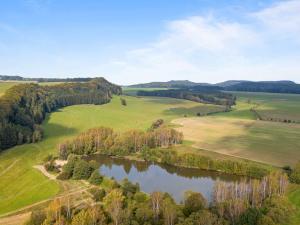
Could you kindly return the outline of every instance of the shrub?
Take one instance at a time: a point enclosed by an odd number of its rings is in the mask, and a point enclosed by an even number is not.
[[[119,99],[121,100],[121,105],[126,106],[127,106],[127,103],[125,99],[123,98]]]
[[[77,180],[82,179],[89,179],[94,169],[91,167],[89,163],[83,160],[78,160],[77,162],[76,160],[74,167],[73,174],[72,178]]]
[[[89,191],[93,196],[93,198],[96,202],[101,201],[102,201],[106,194],[105,190],[103,189],[95,188],[90,189]]]
[[[205,198],[203,197],[201,193],[190,192],[186,192],[185,195],[184,205],[183,212],[186,215],[184,216],[189,216],[191,213],[196,212],[200,210],[205,208],[207,206],[207,202]]]
[[[27,225],[39,225],[43,223],[46,218],[46,215],[44,211],[38,210],[39,211],[34,211],[32,212],[30,217],[28,221],[24,224]]]
[[[91,174],[91,175],[89,179],[89,181],[90,183],[95,185],[99,185],[101,184],[103,180],[103,176],[101,175],[97,169]]]
[[[298,162],[294,168],[293,168],[291,173],[290,176],[290,181],[297,184],[300,184],[300,162]]]

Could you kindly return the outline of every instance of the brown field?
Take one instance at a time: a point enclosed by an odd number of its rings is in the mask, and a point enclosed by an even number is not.
[[[185,140],[192,141],[194,142],[194,147],[205,150],[256,161],[271,164],[276,166],[293,165],[300,159],[300,124],[289,124],[270,122],[252,120],[217,117],[203,117],[201,118],[187,118],[175,119],[172,122],[181,126],[176,128],[176,129],[183,132]]]

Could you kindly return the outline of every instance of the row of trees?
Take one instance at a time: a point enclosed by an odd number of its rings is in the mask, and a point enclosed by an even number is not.
[[[217,90],[209,90],[198,88],[194,87],[196,88],[182,89],[158,90],[150,91],[138,91],[137,94],[139,96],[149,96],[168,97],[182,99],[184,99],[197,102],[213,104],[222,105],[228,106],[229,107],[235,104],[236,97],[229,93],[224,93]]]
[[[78,155],[88,155],[92,153],[98,152],[104,154],[113,155],[117,155],[122,156],[141,152],[143,149],[147,148],[151,149],[159,147],[168,147],[179,144],[183,141],[183,135],[175,130],[167,127],[160,127],[156,129],[151,129],[146,132],[138,130],[130,130],[122,133],[116,132],[113,129],[105,127],[91,129],[81,134],[71,141],[67,141],[63,143],[59,144],[59,156],[63,159],[67,159],[68,155],[72,153]]]
[[[183,135],[175,130],[164,126],[162,120],[157,120],[152,124],[150,129],[146,132],[138,130],[130,130],[122,133],[116,132],[112,128],[103,127],[91,129],[81,134],[72,140],[61,143],[58,147],[59,153],[59,157],[66,160],[70,154],[81,155],[89,155],[96,152],[107,155],[122,156],[134,155],[147,161],[167,164],[176,166],[201,169],[217,171],[225,173],[246,176],[256,178],[261,178],[270,172],[270,168],[260,164],[247,161],[220,160],[205,156],[196,153],[190,152],[179,153],[173,146],[181,143],[183,139]]]
[[[109,102],[113,94],[121,94],[121,89],[120,87],[110,83],[102,78],[98,78],[85,83],[66,83],[50,86],[41,86],[37,84],[21,84],[14,86],[6,91],[6,92],[0,99],[0,151],[16,145],[25,143],[36,142],[42,139],[43,133],[40,125],[45,118],[46,114],[62,107],[77,104],[103,104]]]
[[[260,164],[251,162],[250,161],[224,160],[214,159],[210,157],[191,152],[180,153],[172,148],[168,149],[150,149],[146,148],[141,151],[140,157],[147,161],[151,161],[156,162],[183,167],[194,168],[208,170],[219,171],[224,173],[231,174],[246,176],[256,178],[262,178],[270,173],[270,168]]]
[[[239,184],[216,185],[215,191],[221,193],[214,193],[219,196],[223,193],[227,193],[225,198],[214,197],[213,201],[209,204],[207,200],[199,193],[189,191],[185,193],[184,201],[178,205],[169,194],[156,191],[149,195],[141,192],[137,184],[133,184],[125,178],[120,184],[113,180],[110,186],[105,185],[105,189],[95,186],[90,191],[95,202],[91,205],[81,205],[77,208],[75,203],[69,196],[55,199],[45,210],[39,211],[34,211],[26,225],[51,225],[55,224],[66,225],[106,225],[110,224],[119,225],[222,225],[266,225],[283,224],[288,223],[290,217],[293,212],[293,208],[284,196],[283,192],[274,190],[271,194],[266,195],[258,205],[252,205],[248,197],[244,197],[245,185],[251,187],[253,185],[245,183]],[[274,180],[280,183],[268,184],[277,188],[281,187],[280,180],[283,175],[274,173],[263,179],[269,181]],[[264,180],[259,183],[263,186]]]

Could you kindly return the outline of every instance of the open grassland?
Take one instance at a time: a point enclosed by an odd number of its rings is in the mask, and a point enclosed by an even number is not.
[[[269,119],[280,121],[288,121],[300,123],[300,94],[288,94],[266,93],[240,92],[231,92],[238,97],[238,101],[239,99],[240,104],[247,104],[255,106],[257,112],[263,120],[271,120]]]
[[[181,125],[181,127],[175,128],[184,133],[185,139],[195,142],[194,146],[200,149],[217,152],[223,154],[235,156],[278,166],[293,165],[300,159],[300,125],[260,121],[245,119],[238,119],[219,117],[203,117],[201,118],[183,118],[174,120],[173,123]]]
[[[174,121],[174,123],[181,125],[178,129],[183,132],[186,139],[194,142],[194,146],[201,149],[253,160],[278,166],[293,165],[300,159],[300,124],[262,121],[256,120],[255,114],[249,110],[258,104],[259,113],[265,109],[273,107],[271,111],[266,112],[279,115],[285,115],[290,118],[295,115],[300,117],[300,95],[259,93],[254,93],[234,92],[237,97],[237,104],[233,107],[231,112],[221,113],[209,117],[189,118],[182,118]]]
[[[291,223],[287,224],[290,225],[299,225],[300,223],[300,185],[296,185],[292,184],[294,185],[290,185],[288,192],[288,197],[291,203],[294,205],[296,213],[295,214],[292,218]]]
[[[45,136],[42,142],[34,144],[28,144],[12,148],[0,153],[0,215],[23,207],[48,198],[53,196],[59,192],[60,188],[59,184],[50,180],[37,170],[33,166],[41,163],[44,157],[51,153],[56,153],[58,143],[66,139],[71,138],[83,131],[90,128],[100,126],[105,126],[112,127],[118,130],[125,130],[133,128],[147,129],[153,121],[159,118],[169,121],[175,118],[182,116],[182,110],[190,111],[189,109],[193,110],[197,107],[203,107],[203,105],[198,103],[182,100],[163,98],[147,98],[125,97],[128,106],[121,106],[119,97],[114,97],[111,103],[99,106],[91,105],[79,105],[67,107],[51,114],[44,123]],[[177,111],[176,108],[181,108],[180,112]]]

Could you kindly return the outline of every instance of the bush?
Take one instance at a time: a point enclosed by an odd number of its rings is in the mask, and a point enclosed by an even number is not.
[[[101,201],[102,201],[106,194],[105,190],[103,189],[95,188],[90,189],[89,191],[93,196],[93,198],[96,202]]]
[[[300,162],[298,162],[294,168],[292,170],[290,176],[290,181],[297,184],[300,184]]]
[[[46,218],[46,215],[44,211],[38,210],[39,211],[34,211],[32,212],[30,217],[28,221],[24,224],[27,225],[39,225],[43,223]]]
[[[79,159],[80,158],[74,155],[70,155],[68,158],[68,162],[62,167],[62,173],[58,175],[57,179],[63,179],[61,180],[69,179],[73,176],[73,172],[74,170],[75,164]]]
[[[94,169],[91,167],[89,163],[85,161],[80,159],[81,160],[76,161],[74,167],[73,174],[72,178],[77,180],[84,179],[89,179]]]
[[[196,212],[200,210],[205,208],[207,206],[207,202],[205,198],[203,197],[201,193],[190,192],[186,192],[185,195],[184,205],[183,212],[185,216],[189,216],[191,213]]]
[[[263,215],[260,209],[256,208],[248,208],[240,217],[240,218],[237,224],[240,225],[246,225],[244,224],[251,225],[257,225],[259,220],[261,219]]]
[[[120,101],[121,99],[121,105],[126,106],[127,106],[127,103],[125,99],[121,98]]]
[[[101,184],[103,180],[103,176],[101,175],[97,169],[91,174],[91,175],[89,179],[89,181],[90,183],[95,185],[99,185]]]
[[[124,178],[121,184],[121,187],[125,195],[130,194],[128,193],[134,194],[139,191],[140,188],[138,183],[134,184],[130,182],[126,177],[125,180]]]

